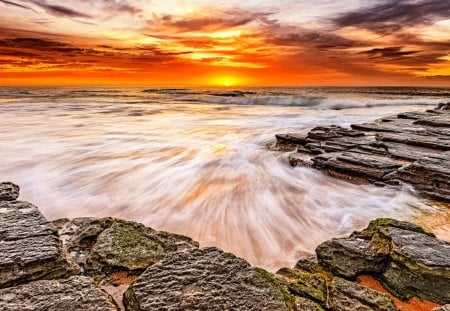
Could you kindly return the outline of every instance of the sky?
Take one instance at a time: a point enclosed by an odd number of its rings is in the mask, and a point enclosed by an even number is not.
[[[278,0],[213,0],[0,0],[0,85],[84,85],[231,86],[404,85],[450,86],[450,0]]]

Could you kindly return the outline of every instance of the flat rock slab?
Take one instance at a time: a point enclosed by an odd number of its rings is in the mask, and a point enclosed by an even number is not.
[[[12,187],[8,186],[12,190],[6,200],[0,201],[0,288],[9,286],[13,286],[24,282],[44,278],[57,278],[71,273],[78,270],[78,268],[67,255],[64,251],[55,226],[46,220],[36,207],[29,203],[10,199],[17,196],[18,192],[18,186]],[[4,184],[1,184],[0,188],[4,190]],[[5,194],[1,195],[4,199]]]
[[[60,236],[71,255],[87,274],[92,275],[108,273],[121,270],[141,272],[149,266],[175,252],[188,249],[198,248],[198,243],[187,237],[162,231],[157,231],[138,223],[134,222],[110,218],[79,218],[71,220],[59,220],[55,221],[59,229]]]
[[[269,280],[245,261],[233,255],[214,248],[205,248],[176,253],[149,267],[140,277],[137,281],[133,283],[125,294],[124,301],[127,310],[261,310],[288,310],[280,290]]]
[[[74,276],[65,280],[44,280],[36,281],[26,284],[0,290],[0,310],[5,311],[16,311],[20,310],[37,311],[46,311],[50,310],[59,311],[77,311],[81,310],[86,311],[118,311],[119,309],[110,296],[106,293],[95,286],[93,280],[87,277],[79,276]]]
[[[379,185],[395,185],[401,182],[407,183],[412,185],[425,196],[445,202],[450,202],[450,180],[449,176],[450,168],[450,110],[430,110],[423,112],[417,112],[403,113],[393,116],[380,119],[374,122],[352,125],[349,130],[338,126],[316,127],[306,134],[299,134],[293,133],[284,135],[276,134],[277,143],[274,150],[294,151],[289,157],[291,166],[300,165],[311,166],[335,177],[356,182],[367,182]],[[303,161],[301,157],[295,155],[305,153],[312,156],[310,161]]]

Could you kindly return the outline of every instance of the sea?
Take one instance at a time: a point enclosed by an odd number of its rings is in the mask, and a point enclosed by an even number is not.
[[[419,197],[411,187],[389,188],[355,184],[333,178],[311,168],[289,166],[286,153],[268,150],[277,133],[304,133],[316,126],[336,124],[344,127],[405,111],[420,111],[433,108],[440,102],[450,102],[450,88],[367,87],[363,88],[134,88],[76,87],[0,87],[0,180],[13,182],[21,186],[21,199],[34,203],[48,219],[83,217],[116,217],[140,222],[155,229],[187,235],[200,242],[201,246],[214,246],[244,258],[254,265],[274,271],[282,266],[292,266],[298,258],[314,252],[315,247],[327,239],[346,235],[367,225],[370,220],[379,217],[392,217],[405,220],[419,219],[434,219],[442,211],[440,206]]]

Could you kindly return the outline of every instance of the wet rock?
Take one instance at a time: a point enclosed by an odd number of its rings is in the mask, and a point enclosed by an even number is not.
[[[10,182],[3,182],[1,183],[0,184],[0,201],[12,201],[17,199],[19,195],[19,186],[16,185]]]
[[[380,244],[381,245],[375,244],[368,240],[360,236],[355,235],[345,239],[334,239],[324,242],[316,248],[316,252],[319,263],[335,274],[348,278],[353,278],[362,273],[378,273],[384,271],[387,263],[387,257],[389,253],[389,249]]]
[[[233,255],[214,248],[204,248],[191,250],[174,254],[165,258],[147,269],[136,282],[132,284],[124,296],[124,303],[127,310],[261,310],[288,310],[282,293],[271,277],[251,267],[245,260],[238,258]]]
[[[425,234],[388,226],[384,228],[379,229],[379,237],[389,240],[391,249],[390,256],[391,261],[383,274],[383,281],[386,286],[399,297],[406,298],[410,298],[414,296],[429,300],[441,304],[450,303],[450,243],[435,238]]]
[[[296,299],[294,305],[294,310],[297,311],[324,311],[324,309],[318,304],[306,298],[300,297]]]
[[[411,223],[389,219],[378,219],[371,222],[365,230],[352,234],[349,238],[341,239],[335,239],[322,243],[316,250],[319,263],[323,268],[343,277],[352,278],[361,273],[367,273],[380,276],[384,285],[397,296],[406,299],[417,297],[443,304],[450,302],[450,243],[436,239],[434,235]]]
[[[68,311],[89,310],[115,311],[119,309],[111,297],[106,293],[95,286],[93,281],[89,278],[81,276],[74,276],[65,280],[43,280],[32,282],[27,284],[0,290],[0,310],[5,311],[30,310],[31,311],[64,310]]]
[[[198,243],[187,237],[175,234],[154,230],[138,223],[110,218],[78,218],[70,221],[59,220],[55,222],[60,226],[59,231],[65,246],[75,260],[84,270],[88,274],[93,275],[113,272],[119,270],[135,271],[139,272],[170,254],[174,252],[198,247]]]
[[[77,272],[79,268],[73,262],[63,249],[62,244],[58,237],[56,228],[52,223],[47,221],[35,206],[29,203],[9,199],[13,197],[17,197],[18,187],[13,185],[8,187],[13,190],[13,195],[8,197],[7,200],[0,201],[0,254],[0,288],[15,285],[34,280],[56,278],[68,275]]]
[[[319,272],[323,270],[319,264],[318,261],[316,254],[308,257],[298,260],[295,266],[295,269],[306,271],[312,273],[314,273]]]
[[[396,185],[400,182],[411,184],[425,196],[445,202],[450,202],[450,181],[448,177],[450,169],[450,111],[447,103],[439,106],[436,110],[428,110],[424,112],[408,112],[389,117],[385,117],[374,122],[352,125],[350,130],[336,126],[316,127],[306,134],[300,134],[276,135],[277,143],[284,146],[291,146],[290,151],[296,151],[288,156],[291,166],[311,166],[337,178],[345,179],[360,183],[372,183]],[[295,153],[299,154],[308,153],[312,158],[307,160]]]
[[[390,297],[371,289],[346,280],[337,277],[333,279],[330,288],[330,309],[338,311],[352,311],[356,310],[379,311],[387,311],[398,310]]]

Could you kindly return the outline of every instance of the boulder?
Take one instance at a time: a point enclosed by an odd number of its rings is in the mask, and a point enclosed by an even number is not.
[[[0,184],[0,201],[13,201],[17,199],[19,195],[19,186],[16,185],[10,182],[3,182],[1,183]]]
[[[361,232],[354,233],[348,238],[330,240],[320,244],[316,250],[319,263],[323,268],[336,274],[348,278],[352,278],[362,273],[369,273],[380,277],[384,285],[392,292],[400,298],[406,299],[417,297],[432,301],[441,304],[450,303],[450,243],[436,239],[434,235],[411,223],[389,219],[378,219],[371,222],[367,228]]]
[[[336,277],[331,281],[330,292],[330,309],[338,311],[352,311],[356,310],[379,311],[389,311],[398,310],[390,297],[386,295],[371,289],[346,280]]]
[[[316,252],[319,264],[325,267],[335,274],[347,278],[353,278],[362,273],[378,273],[384,271],[386,266],[389,249],[380,244],[376,244],[361,236],[354,235],[348,238],[334,239],[325,242],[321,244],[316,248]]]
[[[146,269],[144,273],[129,288],[123,297],[126,310],[260,310],[288,310],[286,300],[275,279],[268,273],[253,268],[244,260],[215,248],[206,248],[202,249],[193,249],[183,252],[174,253]]]
[[[119,270],[142,272],[146,268],[170,254],[174,252],[198,247],[198,243],[187,237],[161,231],[157,231],[138,223],[110,218],[78,218],[70,221],[66,220],[59,220],[55,221],[59,228],[59,233],[71,255],[87,274],[93,275],[113,272]]]
[[[407,299],[414,296],[418,297],[442,304],[450,303],[450,243],[435,238],[425,234],[393,227],[379,228],[379,236],[388,240],[391,248],[389,265],[383,274],[383,282],[389,289],[400,297]]]
[[[18,186],[8,183],[3,183],[0,187],[2,192],[0,204],[0,254],[0,288],[11,286],[39,279],[48,279],[66,276],[78,272],[79,268],[70,258],[64,250],[58,236],[56,227],[52,223],[47,221],[35,206],[29,203],[15,200],[18,194]]]
[[[71,278],[63,280],[41,280],[18,286],[9,288],[0,289],[0,310],[5,311],[12,311],[23,310],[36,311],[59,310],[72,311],[87,310],[117,311],[120,309],[109,295],[97,287],[90,278],[81,276],[72,276]]]

